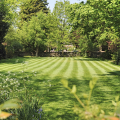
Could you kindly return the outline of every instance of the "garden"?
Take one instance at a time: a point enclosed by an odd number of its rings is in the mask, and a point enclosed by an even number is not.
[[[0,119],[13,120],[66,120],[120,120],[120,103],[119,99],[120,85],[120,65],[119,67],[120,59],[120,32],[119,24],[120,18],[119,16],[120,2],[113,0],[87,0],[87,3],[81,2],[72,4],[67,0],[55,2],[53,12],[49,9],[47,0],[0,0]],[[54,54],[50,53],[55,50]],[[65,54],[70,52],[70,54]]]
[[[93,111],[89,110],[97,117],[93,119],[98,119],[99,114],[107,115],[113,117],[116,104],[115,100],[119,101],[119,97],[120,73],[119,66],[111,64],[109,61],[104,61],[96,58],[72,57],[31,57],[21,57],[9,59],[5,59],[0,61],[0,80],[1,80],[0,84],[1,88],[0,95],[0,102],[1,104],[11,99],[19,99],[21,108],[17,109],[10,109],[5,111],[13,114],[6,119],[10,120],[14,119],[23,120],[37,120],[41,119],[50,120],[54,119],[58,120],[81,120],[87,119],[91,120],[94,118],[89,116],[84,119],[82,111],[84,111],[83,103],[87,107],[89,99],[89,106],[95,105]],[[92,85],[92,81],[93,81],[97,83]],[[120,115],[117,113],[117,118]],[[94,90],[91,92],[92,88]]]

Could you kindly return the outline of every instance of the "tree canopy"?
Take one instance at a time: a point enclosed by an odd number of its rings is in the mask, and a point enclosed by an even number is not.
[[[50,47],[55,47],[59,50],[62,49],[63,45],[72,43],[74,45],[84,52],[98,50],[100,46],[107,45],[107,41],[112,41],[112,44],[116,44],[116,46],[119,42],[120,35],[119,30],[120,30],[119,25],[120,18],[119,16],[120,2],[115,0],[104,0],[106,1],[98,0],[88,0],[84,5],[84,2],[77,3],[73,4],[70,4],[70,1],[66,0],[62,1],[56,1],[52,14],[48,7],[46,6],[48,5],[47,0],[26,0],[28,1],[20,0],[19,2],[15,0],[9,1],[11,0],[6,0],[5,2],[2,0],[0,8],[4,10],[3,11],[5,18],[1,17],[0,21],[1,29],[1,37],[2,39],[5,35],[5,30],[10,27],[9,26],[8,21],[10,20],[12,24],[16,21],[21,24],[16,29],[18,30],[17,35],[19,32],[19,37],[16,39],[19,39],[24,46],[29,48],[33,51],[39,51],[39,50],[43,51],[47,47],[52,48]],[[20,11],[18,15],[16,11],[17,6],[20,6]],[[6,26],[7,27],[3,27],[3,22]],[[2,5],[2,4],[5,4],[4,9]],[[8,12],[10,9],[10,13]],[[38,52],[36,52],[37,56]]]
[[[19,11],[20,19],[21,23],[25,21],[29,21],[30,20],[32,16],[36,16],[37,12],[40,12],[41,11],[47,14],[49,10],[47,7],[48,3],[47,4],[47,0],[28,0],[26,1],[22,1],[20,5],[20,13]]]

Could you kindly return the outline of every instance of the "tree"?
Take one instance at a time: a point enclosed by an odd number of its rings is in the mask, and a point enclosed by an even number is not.
[[[67,10],[67,6],[70,5],[70,2],[66,0],[63,1],[65,2],[59,1],[60,2],[56,1],[55,7],[54,5],[53,13],[58,19],[60,23],[58,26],[59,30],[58,29],[58,34],[59,38],[57,42],[58,46],[58,51],[64,46],[62,45],[66,43],[70,40],[68,38],[69,32],[67,27],[68,25],[67,21],[68,17],[68,13],[69,14]]]
[[[41,46],[46,46],[47,42],[47,37],[45,31],[46,24],[47,22],[46,23],[47,19],[46,14],[41,11],[42,12],[37,13],[37,16],[32,16],[31,20],[27,22],[24,22],[23,26],[22,27],[20,31],[19,29],[20,37],[21,41],[23,45],[24,46],[28,47],[34,50],[35,48],[36,52],[35,50],[36,54],[37,57],[38,55],[40,45]]]
[[[99,46],[107,44],[106,41],[109,40],[114,40],[114,41],[118,39],[118,26],[117,22],[120,22],[118,21],[116,22],[113,18],[118,15],[116,14],[115,16],[116,7],[119,3],[114,1],[114,0],[99,1],[97,0],[87,0],[87,2],[86,4],[80,3],[73,4],[69,6],[68,10],[70,14],[69,13],[69,17],[68,21],[70,22],[70,26],[72,26],[72,28],[71,33],[77,31],[79,28],[79,36],[85,36],[86,40],[82,39],[78,39],[81,41],[78,43],[82,44],[79,46],[81,46],[86,43],[90,43],[87,46],[87,48],[85,47],[84,51],[85,50],[89,50],[87,49],[93,50],[95,49],[95,45],[96,46],[100,47]],[[117,16],[116,20],[119,19]],[[119,8],[118,6],[117,8]],[[111,18],[112,16],[112,20]],[[113,3],[115,4],[112,4]],[[83,50],[83,47],[82,48]]]
[[[92,9],[89,5],[85,4],[84,5],[82,1],[81,3],[77,4],[78,3],[73,4],[68,7],[69,14],[68,17],[69,17],[68,22],[71,24],[69,24],[72,28],[70,34],[71,32],[71,39],[73,44],[77,44],[78,45],[79,43],[79,46],[81,50],[81,51],[86,53],[88,50],[92,50],[93,48],[92,43],[94,41],[89,38],[89,32],[91,32],[92,28],[90,22],[89,24],[90,18],[93,15],[89,13],[93,13],[95,11],[92,11]],[[76,37],[76,35],[78,36],[80,37]]]
[[[19,40],[19,35],[14,27],[11,25],[9,28],[9,29],[5,37],[4,38],[6,45],[6,53],[7,57],[13,57],[14,53],[17,52],[18,52],[23,49],[23,47],[20,42],[21,41],[17,41]]]
[[[60,31],[58,27],[60,24],[59,19],[56,17],[58,16],[56,16],[52,13],[49,12],[46,17],[47,17],[47,24],[45,32],[46,32],[47,40],[47,44],[48,48],[56,47],[56,49],[58,44],[57,41],[59,38],[60,40],[60,34],[59,36],[60,32]]]
[[[5,50],[3,45],[1,44],[5,41],[3,39],[5,35],[6,34],[8,29],[10,25],[6,20],[7,18],[8,12],[9,14],[9,9],[7,5],[4,0],[1,0],[0,3],[0,55],[1,53],[4,58],[5,56]]]
[[[23,1],[20,6],[20,10],[19,14],[20,16],[20,20],[21,24],[25,21],[29,21],[30,20],[32,16],[36,16],[37,12],[41,11],[47,14],[49,11],[48,7],[47,9],[48,2],[47,4],[47,0],[26,0],[28,1]],[[20,24],[19,28],[21,26]]]

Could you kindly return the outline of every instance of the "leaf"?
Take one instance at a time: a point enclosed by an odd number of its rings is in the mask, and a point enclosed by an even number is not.
[[[90,81],[89,84],[90,89],[93,89],[94,86],[92,81]]]
[[[88,98],[88,95],[87,94],[83,94],[83,96],[84,98]]]
[[[94,85],[96,84],[97,80],[97,78],[95,76],[92,80]]]
[[[73,85],[71,92],[72,93],[74,93],[72,94],[76,93],[76,85]]]
[[[20,108],[20,104],[19,106],[18,102],[22,102],[20,100],[16,99],[11,99],[13,100],[9,100],[4,103],[0,105],[0,108],[1,110],[6,109],[19,108]]]
[[[102,114],[106,114],[105,113],[102,109],[101,112]]]
[[[118,116],[120,113],[120,102],[118,102],[118,105],[115,112]]]
[[[10,113],[4,112],[1,112],[0,115],[0,119],[5,119],[13,114]]]
[[[99,106],[94,104],[95,105],[91,105],[90,112],[94,115],[96,116],[99,112],[100,110]]]
[[[117,102],[119,100],[119,96],[116,96],[115,99]]]
[[[108,112],[109,115],[113,115],[113,112]]]
[[[67,88],[68,86],[68,81],[63,79],[61,81],[63,85],[63,86]]]
[[[112,104],[115,106],[117,106],[117,102],[116,104],[115,101],[112,100]]]

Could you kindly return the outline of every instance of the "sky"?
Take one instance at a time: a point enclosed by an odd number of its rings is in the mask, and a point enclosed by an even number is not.
[[[48,4],[49,2],[48,7],[50,7],[51,13],[53,10],[54,6],[56,2],[57,1],[61,1],[59,0],[47,0]],[[70,2],[70,4],[77,3],[84,1],[85,4],[87,0],[69,0]],[[61,0],[63,1],[65,0]]]

